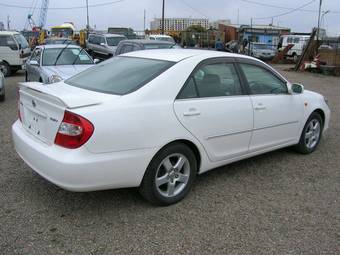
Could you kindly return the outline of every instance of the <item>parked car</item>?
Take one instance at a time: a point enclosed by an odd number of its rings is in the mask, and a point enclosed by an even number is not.
[[[1,70],[0,71],[0,102],[4,101],[5,99],[5,79],[3,74]],[[1,64],[1,59],[0,62]]]
[[[271,45],[268,45],[264,43],[251,42],[250,45],[250,55],[256,58],[258,58],[262,60],[270,60],[274,58],[276,56],[277,52]],[[249,45],[248,46],[246,49],[246,53],[248,53],[248,49]]]
[[[89,56],[87,52],[78,46],[74,45],[67,45],[57,44],[55,45],[42,45],[35,48],[27,62],[26,67],[26,81],[36,81],[44,83],[52,83],[60,81],[70,77],[94,65],[97,60],[95,61]]]
[[[124,40],[119,43],[115,55],[119,55],[125,53],[141,50],[160,49],[178,48],[178,46],[174,43],[169,42],[165,41],[160,41],[154,40],[156,41],[149,40],[145,40],[134,39],[130,40]]]
[[[243,55],[204,50],[183,50],[136,51],[109,59],[62,82],[41,86],[35,83],[21,83],[19,91],[19,119],[13,124],[12,133],[16,151],[31,168],[46,179],[65,189],[73,191],[88,191],[113,188],[138,187],[142,195],[151,202],[164,205],[172,204],[184,198],[192,186],[196,175],[229,163],[288,146],[294,146],[297,151],[306,154],[311,153],[317,148],[323,133],[327,130],[330,119],[330,111],[325,98],[320,94],[306,90],[299,84],[292,84],[270,66],[256,59]]]
[[[102,59],[106,59],[111,57],[114,55],[118,45],[120,41],[127,39],[124,35],[112,34],[90,34],[86,44],[87,51],[91,54],[92,57],[97,57]]]
[[[54,37],[56,38],[48,38],[45,40],[45,44],[47,45],[50,44],[61,44],[68,45],[66,44],[78,45],[77,42],[68,38],[58,38]]]
[[[5,76],[9,76],[13,73],[17,72],[18,70],[25,69],[25,63],[30,54],[30,48],[28,47],[28,43],[24,36],[18,32],[12,31],[0,31],[0,58],[2,61],[0,64],[0,68]]]
[[[152,40],[156,40],[165,41],[173,43],[175,43],[174,39],[172,39],[174,38],[168,35],[156,34],[152,34],[154,35],[149,35],[147,38],[147,39]]]
[[[310,38],[310,36],[308,35],[282,35],[279,40],[279,50],[283,50],[289,44],[293,44],[293,47],[288,51],[287,55],[288,57],[292,57],[295,62],[296,62],[301,55],[308,42]]]

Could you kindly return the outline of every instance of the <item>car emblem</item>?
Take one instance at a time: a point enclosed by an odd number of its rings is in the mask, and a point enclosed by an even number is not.
[[[33,99],[32,101],[32,106],[35,107],[36,107],[36,103]]]

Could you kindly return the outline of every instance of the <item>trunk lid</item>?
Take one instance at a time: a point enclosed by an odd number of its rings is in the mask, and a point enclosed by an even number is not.
[[[19,95],[20,95],[19,105],[20,109],[20,114],[23,126],[28,132],[40,140],[49,145],[53,144],[61,122],[62,122],[65,110],[98,105],[108,100],[118,99],[120,96],[111,95],[90,91],[67,85],[63,82],[46,85],[36,82],[26,82],[24,83],[20,83]]]

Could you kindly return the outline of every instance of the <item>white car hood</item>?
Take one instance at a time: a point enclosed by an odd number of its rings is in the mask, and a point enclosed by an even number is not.
[[[93,66],[94,66],[94,64],[92,65],[66,65],[48,66],[44,66],[42,67],[43,69],[46,73],[49,78],[52,75],[56,75],[60,76],[63,80],[68,78],[72,76]]]

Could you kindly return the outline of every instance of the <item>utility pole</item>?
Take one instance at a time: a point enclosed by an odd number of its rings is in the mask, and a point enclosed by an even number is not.
[[[144,19],[143,28],[145,34],[146,26],[146,11],[144,8]]]
[[[88,37],[90,28],[89,21],[89,11],[88,4],[88,0],[86,0],[86,4],[87,16],[87,23],[86,27],[87,33],[87,39]]]
[[[318,20],[317,35],[317,42],[319,41],[319,37],[320,23],[321,10],[322,4],[322,0],[319,0],[319,7],[318,16]]]
[[[11,16],[7,15],[7,29],[9,32],[10,28],[10,17]]]
[[[241,24],[239,22],[239,7],[237,10],[237,25]]]
[[[249,41],[248,39],[248,55],[250,55],[250,51],[251,43],[253,40],[253,18],[251,18],[251,37]]]
[[[161,28],[161,34],[164,34],[164,14],[165,0],[163,0],[162,3],[162,13]]]

